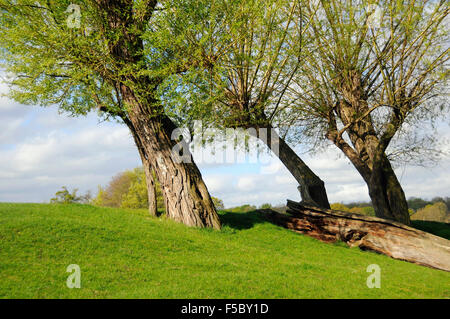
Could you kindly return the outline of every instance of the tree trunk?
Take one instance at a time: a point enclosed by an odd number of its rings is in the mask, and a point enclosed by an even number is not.
[[[149,105],[145,106],[139,103],[127,88],[123,88],[122,96],[132,108],[129,113],[129,118],[137,135],[141,141],[151,167],[155,171],[157,178],[160,183],[165,203],[166,212],[170,218],[190,226],[220,228],[221,224],[208,190],[196,165],[193,160],[186,143],[182,140],[177,144],[184,146],[184,161],[172,151],[176,143],[170,138],[176,127],[170,119],[163,114],[156,115],[149,112]]]
[[[361,80],[362,76],[357,70],[352,70],[347,73],[347,78],[340,79],[342,93],[344,98],[336,105],[336,112],[344,125],[348,126],[346,131],[355,149],[351,150],[341,136],[338,136],[336,122],[333,117],[330,128],[335,131],[328,135],[339,148],[344,152],[361,174],[367,184],[372,202],[377,217],[398,221],[407,225],[411,224],[406,199],[401,186],[397,178],[385,153],[387,145],[382,145],[378,136],[369,111],[370,110]],[[366,113],[368,114],[356,122],[354,118]]]
[[[377,217],[393,220],[409,225],[411,224],[406,197],[393,169],[387,157],[384,153],[379,156],[375,154],[370,162],[371,166],[367,165],[368,159],[365,163],[356,151],[351,148],[345,141],[336,139],[331,133],[328,138],[334,142],[337,147],[340,148],[358,171],[366,183],[375,213]]]
[[[150,163],[147,159],[143,159],[143,165],[146,177],[146,181],[148,193],[148,206],[149,214],[153,216],[158,216],[157,204],[157,200],[156,185]]]
[[[134,130],[131,121],[127,117],[123,116],[122,119],[127,126],[128,126],[133,137],[141,159],[146,177],[146,182],[148,194],[148,208],[150,216],[158,216],[157,205],[157,201],[156,186],[153,175],[152,169],[147,155],[144,147],[139,137]]]
[[[160,183],[165,203],[166,212],[170,218],[183,223],[189,226],[220,228],[221,224],[206,186],[203,180],[200,172],[190,156],[190,163],[178,163],[177,159],[172,154],[172,149],[174,144],[170,137],[168,128],[173,127],[175,128],[170,119],[164,116],[160,122],[141,117],[132,119],[137,128],[136,132],[142,139],[146,140],[144,147],[150,156],[149,162],[154,170]]]
[[[107,40],[109,55],[106,60],[115,67],[115,72],[105,73],[108,81],[117,91],[117,98],[120,102],[124,116],[130,122],[132,133],[136,135],[135,141],[140,141],[150,167],[156,173],[157,179],[160,183],[165,201],[166,214],[175,220],[190,226],[220,228],[221,224],[206,186],[197,167],[193,162],[189,153],[190,163],[178,162],[172,153],[172,149],[175,144],[171,139],[171,134],[176,127],[166,115],[163,106],[155,99],[157,87],[165,79],[157,72],[150,72],[146,68],[148,62],[144,54],[144,42],[142,36],[148,28],[148,22],[155,9],[157,2],[145,5],[144,15],[137,14],[134,1],[104,1],[97,1],[97,6],[105,23],[100,25]]]
[[[298,190],[300,192],[303,203],[323,208],[330,208],[330,206],[327,195],[324,182],[320,179],[292,149],[272,128],[268,128],[269,132],[267,138],[259,136],[260,138],[275,154],[281,161],[293,176],[299,184]]]
[[[380,145],[374,129],[370,121],[366,119],[350,126],[347,132],[350,139],[353,145],[353,149],[338,133],[335,121],[331,123],[326,136],[344,153],[358,171],[365,181],[368,188],[370,197],[377,217],[393,220],[409,225],[411,224],[410,219],[407,202],[402,188],[383,149],[380,149]],[[351,115],[355,108],[348,107],[350,104],[344,102],[339,104],[340,116],[345,124],[351,123]],[[357,100],[354,104],[358,104],[360,100]]]
[[[371,177],[368,183],[369,193],[377,217],[398,221],[407,225],[411,224],[407,201],[403,190],[387,157],[383,154],[380,159],[376,158],[374,160],[372,170]]]
[[[446,239],[394,222],[380,218],[306,206],[288,200],[288,212],[291,216],[268,210],[267,218],[274,223],[297,232],[307,235],[325,242],[335,242],[339,240],[344,242],[351,247],[358,247],[363,250],[370,250],[398,259],[442,270],[450,271],[450,241]]]

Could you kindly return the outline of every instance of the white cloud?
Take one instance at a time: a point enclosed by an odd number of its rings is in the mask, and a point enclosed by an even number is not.
[[[95,191],[98,184],[105,184],[113,175],[122,170],[139,166],[139,157],[127,128],[116,124],[108,123],[99,124],[95,114],[85,117],[75,118],[59,114],[55,108],[49,108],[27,107],[16,105],[17,118],[14,118],[14,108],[0,104],[0,127],[4,129],[0,135],[0,201],[40,202],[49,200],[52,195],[63,185],[73,188],[79,188],[82,193],[88,190]]]
[[[233,186],[233,177],[231,176],[222,175],[218,174],[206,174],[208,175],[203,175],[204,180],[207,186],[209,191],[213,194],[215,194],[226,193],[229,189],[232,184]]]
[[[281,161],[276,161],[272,160],[266,165],[262,165],[260,169],[260,173],[263,174],[274,174],[278,172],[283,168],[283,163],[282,165]]]
[[[243,176],[238,179],[237,186],[238,190],[246,192],[255,190],[256,186],[257,182],[256,184],[257,177],[253,176]]]
[[[274,180],[275,184],[280,185],[291,185],[295,186],[297,183],[292,175],[286,173],[282,175],[278,175],[274,176]]]

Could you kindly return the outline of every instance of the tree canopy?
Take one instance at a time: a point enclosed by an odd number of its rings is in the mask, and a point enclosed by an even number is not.
[[[205,184],[197,167],[192,161],[180,162],[170,149],[176,144],[172,137],[173,131],[177,128],[170,116],[170,111],[158,96],[158,88],[170,74],[183,71],[183,65],[179,65],[168,50],[164,50],[164,43],[158,35],[158,22],[161,15],[171,15],[170,1],[142,0],[86,0],[73,4],[69,1],[48,1],[41,3],[31,0],[10,1],[0,0],[1,67],[9,74],[10,96],[18,102],[48,106],[56,103],[60,110],[69,112],[74,115],[83,115],[92,110],[99,109],[105,117],[119,118],[129,127],[140,153],[148,179],[154,171],[164,193],[166,210],[173,219],[195,226],[220,228],[220,222]]]
[[[410,160],[413,153],[431,154],[434,137],[424,132],[425,123],[434,123],[449,113],[447,100],[449,47],[448,17],[450,10],[448,1],[380,0],[339,1],[311,0],[219,0],[209,1],[165,0],[96,0],[80,1],[78,5],[63,1],[0,0],[0,65],[9,75],[10,96],[21,103],[59,106],[60,110],[79,116],[98,109],[105,118],[118,118],[130,128],[144,165],[149,196],[154,177],[159,181],[167,211],[171,217],[191,225],[221,227],[212,199],[189,153],[183,162],[172,150],[180,136],[175,134],[178,124],[200,119],[222,127],[277,127],[282,136],[280,158],[301,184],[302,196],[329,207],[323,183],[283,140],[284,136],[297,143],[309,141],[317,145],[333,144],[345,154],[366,182],[377,216],[410,224],[408,208],[404,193],[391,164],[392,159]]]

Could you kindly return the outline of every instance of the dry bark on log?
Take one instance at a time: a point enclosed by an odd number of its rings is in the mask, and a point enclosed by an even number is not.
[[[396,222],[380,218],[344,212],[305,206],[293,201],[288,200],[287,211],[291,216],[273,211],[266,215],[269,220],[276,224],[292,230],[315,238],[325,242],[333,242],[340,240],[346,243],[351,247],[357,246],[361,249],[374,251],[398,259],[450,272],[450,241],[446,239],[412,228]]]

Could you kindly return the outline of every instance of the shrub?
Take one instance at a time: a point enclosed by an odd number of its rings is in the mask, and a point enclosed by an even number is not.
[[[132,170],[128,170],[120,173],[114,176],[106,187],[99,186],[97,197],[94,199],[93,204],[99,206],[130,208],[148,208],[148,191],[147,189],[145,171],[141,166]],[[164,202],[159,183],[157,181],[156,186],[157,205],[158,209],[162,209],[164,206]]]
[[[66,186],[63,186],[61,190],[60,190],[55,193],[55,197],[51,198],[50,203],[68,204],[75,203],[81,203],[86,204],[90,202],[92,197],[90,192],[88,191],[85,195],[79,196],[77,196],[78,189],[73,189],[71,193]]]

